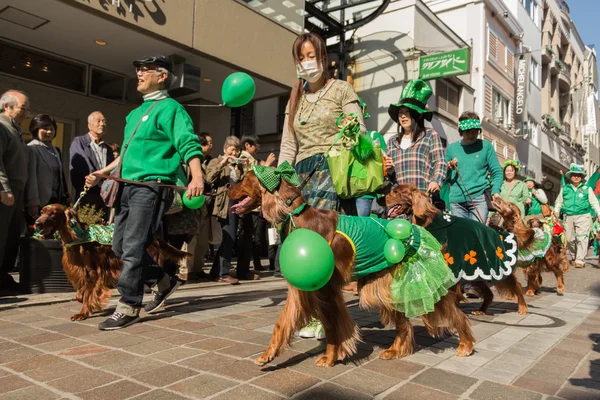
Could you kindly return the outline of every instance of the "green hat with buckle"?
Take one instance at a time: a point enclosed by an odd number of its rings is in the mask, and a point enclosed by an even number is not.
[[[583,179],[587,175],[584,169],[584,165],[574,164],[576,163],[572,163],[571,162],[569,171],[565,172],[565,176],[568,180],[572,174],[581,175]]]
[[[416,79],[408,82],[402,92],[399,102],[396,104],[389,104],[388,113],[392,120],[398,123],[398,115],[400,107],[406,107],[422,115],[426,120],[431,121],[433,114],[431,110],[427,109],[427,102],[433,93],[431,88],[424,80]]]

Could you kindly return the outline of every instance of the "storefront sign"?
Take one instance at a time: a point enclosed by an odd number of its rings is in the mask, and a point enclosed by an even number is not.
[[[515,123],[517,124],[526,122],[528,119],[527,102],[529,78],[529,70],[531,59],[531,53],[524,53],[519,56],[515,65]]]
[[[440,78],[464,74],[468,74],[470,71],[470,48],[465,48],[449,52],[420,57],[419,78],[425,80]]]

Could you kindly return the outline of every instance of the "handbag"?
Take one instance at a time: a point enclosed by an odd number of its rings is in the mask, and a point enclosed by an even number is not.
[[[127,143],[123,148],[117,168],[110,173],[108,177],[100,186],[100,195],[106,206],[112,208],[116,202],[117,197],[119,190],[119,182],[115,179],[109,179],[112,178],[120,178],[123,158],[128,147],[139,127],[141,123],[154,107],[163,100],[158,100],[147,110],[142,118],[138,122]]]
[[[546,218],[551,216],[552,212],[550,206],[547,204],[543,204],[541,205],[542,213],[543,217]]]
[[[341,130],[332,145],[324,155],[327,159],[331,177],[336,191],[340,198],[345,199],[366,195],[374,192],[384,184],[384,177],[383,158],[381,149],[378,143],[373,144],[373,148],[371,154],[365,159],[359,160],[356,155],[355,147],[359,145],[360,126],[357,121],[354,123],[349,123],[341,128],[340,123],[347,115],[342,113],[336,123]],[[331,149],[337,143],[339,139],[342,139],[342,147],[338,154],[332,154]],[[354,116],[352,113],[347,116]]]

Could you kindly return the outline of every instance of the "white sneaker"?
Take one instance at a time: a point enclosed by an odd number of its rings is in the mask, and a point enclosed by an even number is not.
[[[326,337],[323,325],[319,322],[315,330],[315,336],[314,334],[315,339],[320,340],[324,340]]]
[[[319,325],[321,325],[319,321],[318,320],[313,318],[310,323],[303,328],[299,331],[299,337],[304,338],[313,338],[316,336],[316,332]]]

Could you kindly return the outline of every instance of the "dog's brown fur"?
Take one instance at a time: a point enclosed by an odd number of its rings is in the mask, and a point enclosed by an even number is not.
[[[557,281],[557,293],[564,293],[564,272],[568,271],[568,262],[565,250],[559,243],[553,243],[546,254],[543,258],[536,258],[534,262],[523,269],[524,274],[527,280],[527,284],[526,295],[533,296],[541,290],[542,278],[541,272],[553,272]],[[533,227],[538,227],[543,228],[540,221],[536,219],[530,219],[527,227],[523,222],[521,214],[517,206],[512,203],[504,201],[500,199],[496,199],[492,203],[502,217],[502,222],[506,230],[515,234],[518,242],[519,248],[528,248],[534,240],[534,232]]]
[[[412,215],[412,222],[425,228],[442,212],[432,205],[428,197],[418,189],[415,185],[409,184],[400,184],[393,188],[390,193],[386,196],[386,205],[389,207],[395,207],[395,214]],[[504,280],[493,284],[501,295],[507,298],[512,299],[516,298],[518,302],[518,310],[519,314],[525,315],[528,308],[523,295],[523,289],[513,273]],[[481,281],[477,281],[468,283],[477,288],[482,295],[483,301],[479,310],[471,312],[472,314],[479,315],[485,315],[490,304],[492,303],[494,296],[489,287],[490,283]],[[455,288],[456,293],[461,293],[461,282]],[[457,300],[464,300],[462,294]],[[465,232],[466,236],[470,232]]]
[[[85,320],[94,312],[101,311],[111,298],[111,289],[116,287],[122,267],[122,261],[112,250],[111,246],[103,245],[95,242],[67,247],[66,245],[78,239],[77,233],[70,227],[69,221],[75,221],[82,230],[87,227],[79,221],[76,210],[57,204],[52,204],[42,208],[40,217],[36,220],[35,225],[42,233],[44,237],[51,236],[55,231],[59,232],[63,246],[62,264],[67,277],[76,290],[76,300],[82,303],[81,311],[71,317],[71,321]],[[147,248],[148,253],[157,264],[163,266],[165,261],[170,260],[176,263],[190,255],[173,247],[163,240],[156,238]]]
[[[315,231],[329,241],[335,257],[335,269],[332,277],[323,288],[310,292],[302,291],[288,284],[288,297],[284,308],[274,328],[269,347],[255,362],[259,365],[264,365],[274,359],[292,339],[294,332],[305,326],[313,316],[323,323],[327,344],[325,354],[316,360],[316,366],[333,366],[335,362],[355,354],[360,337],[359,330],[349,315],[342,294],[342,285],[350,280],[354,265],[353,247],[343,236],[335,233],[338,215],[335,211],[325,211],[307,206],[300,214],[292,216],[295,226]],[[360,305],[368,309],[379,308],[383,324],[395,323],[396,337],[391,347],[378,355],[383,359],[393,359],[413,354],[414,335],[412,326],[405,315],[395,310],[391,304],[390,284],[394,273],[400,264],[359,280]],[[244,214],[260,206],[266,219],[273,224],[281,222],[296,208],[304,202],[299,189],[282,180],[281,185],[274,193],[268,192],[253,173],[249,172],[241,182],[229,189],[229,197],[242,201],[231,210],[239,214]],[[468,319],[457,306],[454,293],[448,293],[435,306],[435,311],[421,317],[431,335],[438,336],[447,331],[457,331],[461,340],[456,353],[459,357],[471,355],[475,341]],[[283,227],[289,230],[289,221]]]

